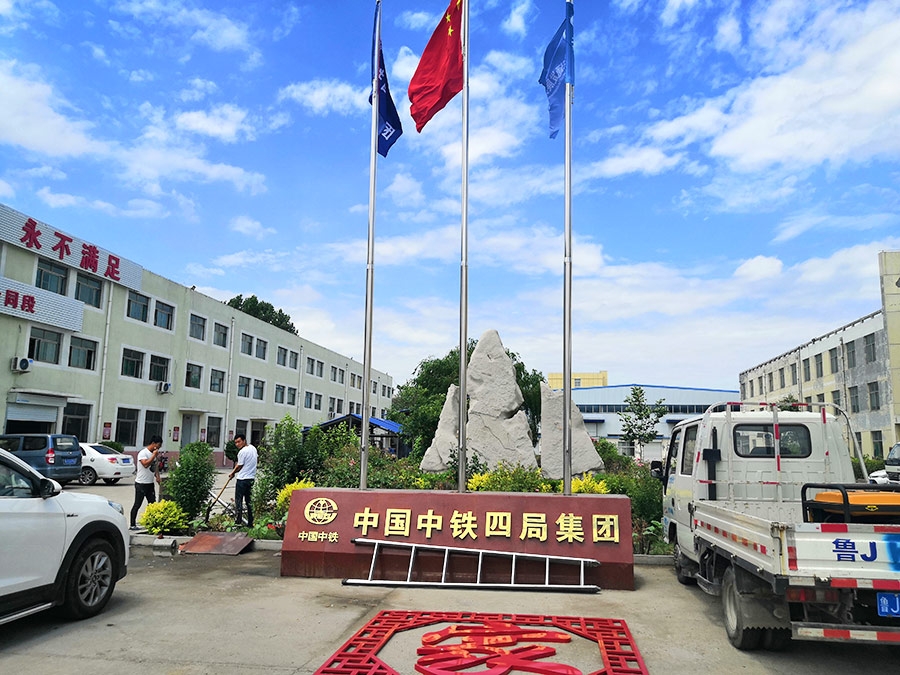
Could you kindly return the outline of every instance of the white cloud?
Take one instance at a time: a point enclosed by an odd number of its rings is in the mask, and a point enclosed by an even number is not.
[[[66,173],[56,167],[45,165],[43,165],[19,171],[18,174],[29,178],[45,178],[57,180],[61,180],[67,177]]]
[[[649,147],[634,147],[618,146],[613,149],[611,157],[593,163],[587,167],[586,172],[587,177],[608,178],[634,173],[640,173],[652,175],[666,171],[678,165],[681,161],[681,155],[668,155],[657,148]]]
[[[356,88],[349,84],[334,80],[314,80],[309,82],[291,84],[279,91],[278,96],[279,102],[287,99],[292,100],[316,115],[324,115],[332,112],[344,115],[350,115],[362,112],[369,109],[368,99],[369,87]]]
[[[717,25],[714,43],[716,48],[721,51],[732,52],[736,51],[741,46],[742,36],[740,22],[733,14],[722,15]]]
[[[522,38],[527,34],[526,18],[530,16],[533,12],[532,0],[517,0],[511,8],[509,13],[500,25],[504,33]]]
[[[181,113],[175,116],[176,127],[203,135],[210,136],[229,143],[237,141],[239,135],[252,140],[255,135],[252,126],[246,122],[247,111],[231,104],[222,104],[208,111],[194,111]]]
[[[776,279],[780,276],[783,266],[782,262],[777,258],[760,255],[744,262],[739,265],[734,274],[735,278],[743,282],[756,282],[769,279]]]
[[[84,197],[63,193],[54,193],[46,186],[37,191],[37,196],[46,204],[52,208],[85,208],[99,211],[114,217],[152,219],[164,218],[170,214],[162,205],[155,201],[143,199],[132,199],[127,201],[127,207],[123,208],[101,200],[90,200]]]
[[[191,278],[207,278],[221,276],[223,276],[227,273],[220,267],[215,267],[205,266],[199,263],[188,263],[185,267],[185,271]]]
[[[12,198],[15,196],[15,192],[11,185],[7,182],[1,179],[0,180],[0,197],[7,198]]]
[[[437,25],[438,15],[420,11],[416,12],[408,11],[403,11],[396,20],[399,26],[413,30],[417,30],[428,27],[434,27]]]
[[[140,83],[152,81],[155,79],[154,74],[146,70],[141,69],[137,70],[129,72],[129,82]]]
[[[260,240],[269,235],[276,234],[276,229],[263,227],[260,222],[245,216],[237,216],[230,221],[229,228],[233,231],[253,237]]]
[[[421,182],[416,180],[408,173],[400,172],[395,175],[390,185],[383,191],[398,205],[406,208],[419,206],[425,202],[425,196]]]
[[[681,14],[687,12],[697,4],[698,0],[666,0],[665,5],[661,14],[661,20],[664,26],[670,26],[676,22]]]
[[[273,39],[277,41],[281,40],[289,36],[293,29],[300,21],[300,11],[296,5],[290,4],[283,11],[281,20],[273,31]]]
[[[900,218],[897,214],[885,213],[877,213],[846,216],[839,216],[823,213],[808,212],[789,217],[780,222],[776,228],[776,235],[772,242],[779,243],[791,240],[810,230],[832,229],[837,230],[854,230],[859,231],[884,227],[897,224]]]
[[[86,47],[94,59],[106,65],[111,64],[103,46],[88,42],[83,42],[82,46]]]
[[[215,82],[198,78],[193,78],[189,83],[190,87],[180,90],[179,97],[182,101],[189,102],[198,101],[217,91],[218,88]]]

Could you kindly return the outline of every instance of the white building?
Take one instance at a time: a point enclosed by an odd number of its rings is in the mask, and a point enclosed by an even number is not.
[[[661,399],[668,413],[658,422],[656,439],[642,449],[644,462],[662,458],[675,425],[682,420],[702,414],[711,404],[736,400],[739,392],[735,390],[710,389],[647,385],[626,384],[601,387],[572,388],[572,399],[582,414],[588,432],[593,439],[605,438],[617,444],[622,454],[633,455],[635,449],[622,440],[623,428],[619,413],[626,410],[625,399],[629,396],[633,387],[642,387],[647,403],[652,404]]]
[[[824,402],[837,404],[849,414],[853,428],[865,454],[881,458],[900,438],[900,251],[879,252],[879,267],[882,296],[882,308],[740,373],[741,395],[750,400],[776,402],[790,395],[800,402]]]
[[[0,421],[5,432],[57,432],[74,434],[82,441],[117,440],[134,452],[154,433],[163,437],[169,450],[202,439],[219,450],[238,432],[257,442],[267,425],[290,415],[305,426],[348,413],[362,414],[363,365],[348,357],[255,318],[210,297],[155,274],[94,244],[0,204],[0,358]],[[370,383],[370,415],[383,418],[393,395],[393,378],[373,368]]]

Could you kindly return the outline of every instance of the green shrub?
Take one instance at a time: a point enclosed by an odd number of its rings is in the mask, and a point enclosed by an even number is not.
[[[229,440],[225,445],[224,450],[224,454],[227,459],[234,463],[236,462],[238,453],[239,451],[234,440]]]
[[[877,458],[865,457],[865,464],[867,473],[870,474],[875,471],[884,469],[885,463],[883,458]],[[862,473],[859,461],[856,457],[852,457],[851,461],[854,473],[855,479],[862,479]]]
[[[140,520],[140,524],[151,534],[179,534],[187,529],[189,518],[175,501],[163,500],[148,505]]]
[[[124,448],[125,446],[121,443],[110,440],[105,441],[101,441],[99,444],[110,448],[114,450],[118,453],[124,453]]]
[[[588,473],[580,477],[573,477],[571,482],[572,494],[608,494],[609,491],[605,482],[602,478],[598,479],[594,474]]]
[[[633,458],[622,454],[618,451],[617,445],[605,438],[600,438],[594,441],[594,446],[604,463],[604,470],[608,473],[616,473],[627,472],[634,464]]]
[[[315,487],[315,483],[311,481],[299,480],[284,486],[279,492],[276,499],[275,510],[275,518],[280,521],[285,519],[288,513],[291,499],[293,492],[300,489]]]
[[[520,465],[511,465],[503,463],[491,471],[473,475],[467,482],[467,489],[474,491],[513,492],[551,492],[552,488],[542,476],[539,468],[527,468]]]
[[[204,442],[195,442],[182,447],[176,466],[170,468],[169,476],[166,482],[166,491],[188,516],[188,521],[199,515],[210,498],[209,493],[215,483],[215,471],[211,446]]]

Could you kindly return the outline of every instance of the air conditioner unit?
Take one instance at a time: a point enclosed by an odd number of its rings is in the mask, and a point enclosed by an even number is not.
[[[160,381],[161,382],[157,382],[157,392],[161,394],[168,393],[172,393],[172,383],[168,382],[164,382]]]
[[[27,357],[12,357],[10,364],[10,368],[13,373],[24,373],[32,371],[34,360]]]
[[[335,419],[336,417],[336,413],[332,411],[329,411],[328,414],[328,419]]]

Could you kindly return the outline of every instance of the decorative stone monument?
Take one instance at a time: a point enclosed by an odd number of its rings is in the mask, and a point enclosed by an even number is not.
[[[541,382],[541,469],[544,477],[554,479],[563,479],[563,391],[552,391],[547,384]],[[572,440],[571,474],[576,475],[591,471],[602,471],[604,467],[603,462],[596,450],[585,426],[582,414],[573,402],[570,421]]]
[[[516,381],[514,365],[506,352],[496,330],[488,330],[481,336],[468,364],[466,382],[469,401],[466,435],[467,454],[474,453],[492,469],[503,463],[528,467],[537,467],[526,413],[520,409],[524,399]],[[426,452],[420,465],[421,470],[436,472],[446,470],[451,450],[456,450],[458,443],[458,387],[451,385],[442,412],[434,440]]]

